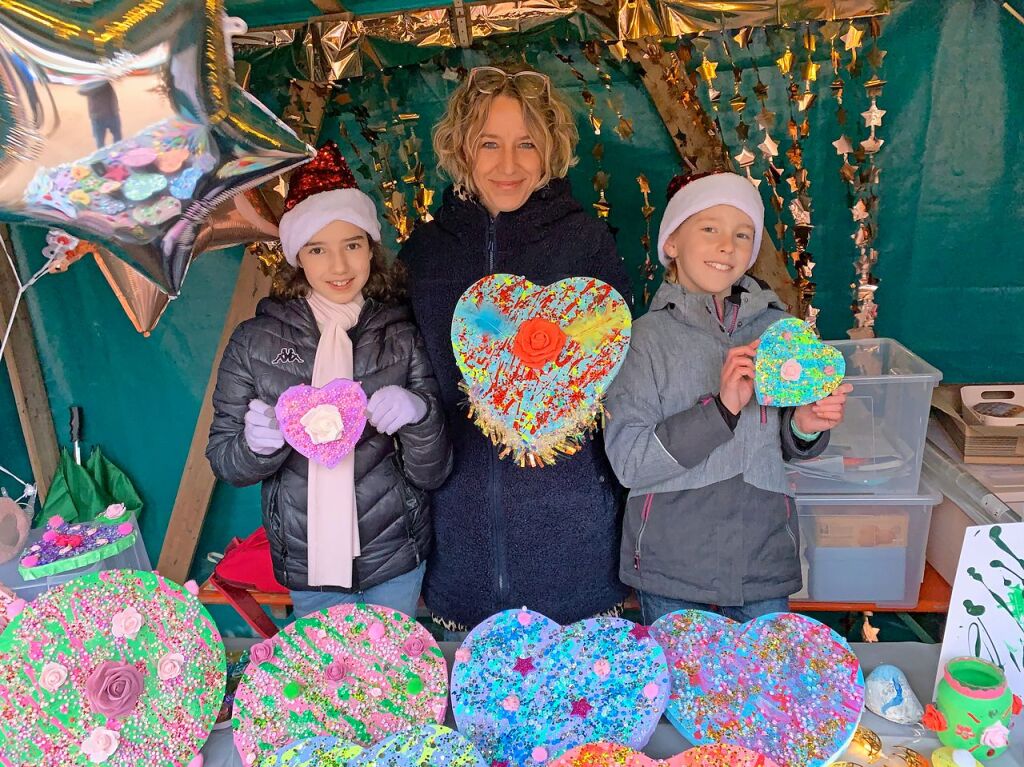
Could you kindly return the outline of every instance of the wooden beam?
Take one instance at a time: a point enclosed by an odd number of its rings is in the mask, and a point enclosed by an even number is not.
[[[717,129],[702,107],[692,83],[677,56],[664,50],[659,43],[624,42],[625,55],[640,68],[644,85],[683,161],[692,171],[706,171],[716,168],[734,168],[732,160],[727,153]],[[751,271],[752,275],[769,284],[794,313],[798,311],[799,293],[787,267],[785,255],[776,249],[770,236],[764,236],[758,259]]]
[[[161,575],[179,583],[187,580],[216,481],[205,454],[209,433],[213,418],[212,396],[216,384],[217,370],[225,347],[234,329],[240,322],[253,316],[258,301],[269,293],[271,279],[262,272],[257,257],[243,257],[231,303],[226,317],[183,472],[163,543],[157,568]]]
[[[30,317],[24,299],[17,311],[8,344],[4,353],[33,477],[40,501],[44,501],[58,464],[59,452],[54,424],[40,364],[38,358]],[[0,327],[5,327],[15,302],[18,282],[10,272],[10,267],[5,257],[0,264]],[[0,239],[14,259],[14,248],[8,227],[0,224]]]

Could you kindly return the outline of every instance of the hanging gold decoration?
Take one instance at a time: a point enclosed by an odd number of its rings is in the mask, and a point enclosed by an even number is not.
[[[736,0],[726,3],[695,0],[654,0],[654,5],[660,8],[660,21],[665,34],[669,36],[679,36],[728,29],[734,30],[747,27],[776,26],[803,21],[833,19],[837,12],[836,4],[830,0]],[[888,0],[846,0],[842,5],[842,14],[847,17],[857,17],[887,14],[891,8]]]
[[[650,195],[651,191],[649,181],[645,175],[641,173],[636,179],[643,197],[643,204],[641,212],[645,222],[645,231],[641,238],[641,244],[645,253],[645,258],[639,269],[644,282],[642,298],[644,307],[648,305],[652,297],[652,286],[657,273],[657,261],[652,259],[651,248],[651,222],[655,209],[650,203]]]

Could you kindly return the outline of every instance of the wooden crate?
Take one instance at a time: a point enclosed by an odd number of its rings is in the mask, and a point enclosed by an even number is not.
[[[960,395],[960,385],[939,385],[933,393],[932,408],[940,423],[950,436],[963,456],[964,463],[971,464],[979,463],[1024,465],[1024,426],[1009,426],[1003,427],[974,425],[966,422],[962,414],[962,403]]]

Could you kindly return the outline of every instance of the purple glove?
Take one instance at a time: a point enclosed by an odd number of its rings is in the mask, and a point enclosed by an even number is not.
[[[392,435],[404,426],[418,422],[424,418],[427,413],[427,406],[422,398],[399,386],[392,385],[381,388],[370,397],[367,408],[367,416],[370,423],[380,432]]]
[[[245,416],[245,428],[244,433],[247,444],[253,453],[260,455],[271,455],[284,446],[284,438],[276,419],[274,408],[258,399],[249,402],[249,408]]]

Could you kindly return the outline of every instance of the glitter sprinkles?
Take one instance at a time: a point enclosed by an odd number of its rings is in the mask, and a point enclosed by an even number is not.
[[[414,728],[398,733],[365,750],[357,744],[334,737],[328,736],[298,741],[283,748],[263,762],[261,767],[490,767],[472,744],[458,733],[439,725],[433,724]]]
[[[265,640],[239,685],[234,704],[235,743],[245,765],[264,765],[275,752],[296,740],[321,736],[336,736],[366,747],[410,726],[443,722],[447,704],[447,664],[429,631],[402,613],[373,605],[341,605],[299,619],[269,640]]]
[[[864,704],[864,681],[859,662],[845,641],[829,628],[811,618],[789,613],[773,614],[742,625],[716,614],[693,610],[671,613],[655,622],[650,633],[666,651],[672,682],[672,694],[665,714],[690,743],[704,744],[725,741],[754,750],[790,767],[821,767],[844,750],[853,736]]]
[[[563,627],[540,614],[525,609],[505,611],[489,618],[470,633],[456,657],[452,675],[452,705],[459,730],[475,744],[489,764],[538,766],[574,747],[607,737],[638,748],[647,743],[664,711],[669,691],[669,676],[664,653],[652,638],[636,632],[633,622],[614,618],[594,618]]]
[[[182,587],[153,573],[129,570],[112,570],[86,575],[43,594],[27,606],[0,637],[0,652],[6,660],[0,666],[0,752],[9,764],[79,765],[100,763],[106,767],[136,767],[143,764],[164,767],[186,767],[206,741],[222,701],[227,671],[222,640],[206,608]],[[112,667],[123,669],[117,676],[133,678],[134,690],[127,694],[119,684],[99,685],[97,674]],[[176,673],[167,679],[161,677],[161,660],[166,677],[172,664]],[[106,715],[93,709],[97,706],[116,715]],[[91,677],[92,692],[86,688]]]
[[[776,763],[762,755],[738,746],[719,744],[697,747],[667,759],[654,759],[628,747],[605,741],[585,745],[571,750],[549,763],[546,767],[778,767]]]

